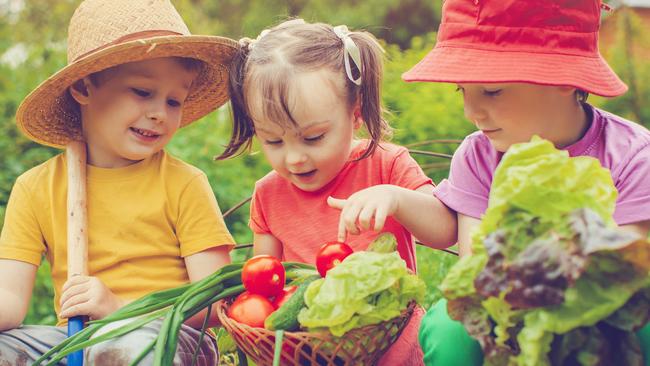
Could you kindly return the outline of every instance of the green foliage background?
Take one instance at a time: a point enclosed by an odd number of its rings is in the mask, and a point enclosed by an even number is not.
[[[284,1],[270,0],[173,0],[194,34],[218,34],[238,39],[243,36],[254,37],[263,29],[292,16],[335,24],[346,24],[352,29],[365,28],[384,40],[388,59],[383,87],[384,101],[392,113],[390,119],[395,129],[394,142],[404,145],[434,139],[461,139],[473,129],[464,119],[461,98],[451,85],[424,83],[404,83],[400,78],[401,74],[419,61],[434,44],[441,0],[430,1],[416,0],[349,0]],[[14,115],[19,102],[37,85],[66,64],[65,40],[68,21],[79,0],[25,0],[21,6],[19,1],[0,1],[0,222],[4,221],[4,210],[15,177],[59,152],[31,142],[23,137],[15,128]],[[178,133],[168,148],[173,154],[205,171],[223,211],[251,195],[254,182],[269,171],[269,166],[257,151],[226,161],[217,162],[212,159],[222,151],[230,132],[230,110],[225,107]],[[641,102],[650,98],[650,63],[640,57],[631,57],[623,42],[618,42],[606,55],[612,66],[626,82],[634,81],[635,89],[624,97],[611,100],[596,98],[589,99],[596,105],[634,120],[650,123],[650,107]],[[428,284],[427,302],[431,303],[440,296],[436,286],[456,258],[443,252],[418,246],[419,273]],[[51,284],[48,265],[45,261],[39,272],[26,324],[51,324],[56,320],[52,310]],[[248,243],[253,239],[247,227],[248,205],[227,218],[227,224],[239,243]],[[447,175],[448,159],[417,156],[425,171],[437,182]],[[629,32],[619,34],[620,40],[637,42],[647,48],[647,41],[642,37],[643,29],[633,15]],[[452,154],[455,144],[424,145],[417,148]],[[245,249],[232,254],[237,261],[249,254]]]

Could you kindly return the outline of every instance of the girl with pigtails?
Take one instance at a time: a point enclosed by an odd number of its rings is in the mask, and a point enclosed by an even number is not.
[[[230,84],[234,125],[230,143],[219,159],[228,158],[250,147],[253,137],[257,138],[273,170],[256,183],[251,208],[249,224],[254,233],[254,254],[269,254],[286,261],[313,263],[320,246],[329,241],[344,241],[356,251],[364,250],[380,232],[391,232],[397,239],[399,253],[411,270],[417,271],[413,236],[433,247],[447,247],[456,241],[456,218],[432,193],[435,187],[405,148],[382,141],[391,133],[381,102],[381,84],[383,64],[383,50],[374,37],[366,32],[351,32],[344,26],[333,27],[326,24],[310,24],[298,19],[287,21],[271,29],[263,31],[256,40],[244,39],[231,67]],[[421,365],[423,356],[416,339],[423,310],[418,308],[400,337],[381,359],[379,365]],[[364,126],[368,138],[358,138],[357,133]]]

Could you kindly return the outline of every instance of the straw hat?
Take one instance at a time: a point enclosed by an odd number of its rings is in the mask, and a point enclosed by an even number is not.
[[[623,94],[628,89],[601,56],[598,49],[598,34],[600,23],[601,0],[582,0],[578,1],[552,0],[535,1],[507,0],[490,1],[482,0],[446,0],[443,5],[442,18],[434,49],[409,71],[403,74],[404,81],[425,81],[459,83],[482,83],[521,82],[545,85],[567,85],[595,94],[609,97]]]
[[[214,110],[226,102],[229,98],[227,89],[228,66],[238,46],[235,40],[214,36],[193,36],[174,7],[169,0],[84,0],[76,10],[71,19],[68,31],[68,65],[47,79],[27,96],[18,108],[16,117],[18,126],[27,137],[40,144],[62,148],[70,141],[82,139],[80,114],[78,105],[69,94],[68,87],[78,80],[90,74],[121,64],[163,57],[186,57],[203,61],[204,65],[192,85],[191,91],[184,105],[181,126],[185,126]]]

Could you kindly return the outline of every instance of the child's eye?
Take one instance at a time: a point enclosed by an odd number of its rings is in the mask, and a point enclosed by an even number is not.
[[[311,137],[305,137],[305,141],[310,142],[315,142],[322,139],[324,136],[324,134],[322,134],[317,136]]]
[[[178,101],[173,99],[169,99],[167,102],[168,105],[172,107],[177,107],[181,106],[181,102]]]
[[[265,140],[264,143],[268,145],[278,145],[282,143],[282,140]]]
[[[501,89],[497,89],[495,90],[484,90],[483,93],[484,95],[492,97],[497,96],[503,91]]]
[[[141,97],[146,97],[150,96],[151,93],[145,90],[140,89],[136,88],[131,88],[132,92]]]

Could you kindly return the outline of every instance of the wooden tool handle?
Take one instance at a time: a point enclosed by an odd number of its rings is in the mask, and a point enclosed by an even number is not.
[[[87,210],[86,169],[86,142],[75,141],[66,145],[66,159],[68,178],[67,203],[67,224],[68,278],[79,275],[88,275],[88,267],[87,263],[88,253]],[[76,316],[68,319],[68,337],[83,330],[85,318],[81,316]],[[67,355],[67,366],[83,366],[83,349]]]
[[[68,279],[76,275],[88,275],[88,270],[87,261],[88,257],[87,248],[88,244],[87,221],[86,162],[86,146],[84,142],[75,141],[68,144],[66,148],[66,153],[68,176],[67,207],[67,223]]]

